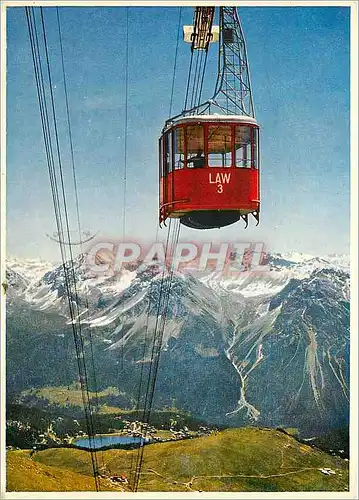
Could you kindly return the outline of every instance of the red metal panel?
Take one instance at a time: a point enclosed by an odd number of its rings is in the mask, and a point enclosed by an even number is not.
[[[179,211],[206,210],[256,210],[259,205],[259,177],[258,170],[254,169],[236,168],[221,168],[187,169],[178,170],[168,175],[168,201],[174,201],[173,205],[168,207],[168,212]],[[170,198],[172,187],[174,195],[173,199]]]

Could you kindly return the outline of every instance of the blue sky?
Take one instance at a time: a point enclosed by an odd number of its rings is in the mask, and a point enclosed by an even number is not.
[[[261,128],[261,223],[257,228],[252,221],[246,231],[241,222],[223,229],[200,232],[183,227],[181,234],[183,240],[229,241],[263,241],[273,251],[299,251],[316,254],[347,253],[349,249],[349,200],[350,178],[349,142],[349,7],[298,7],[244,7],[239,10],[247,44],[256,116]],[[61,7],[60,11],[79,195],[82,227],[100,233],[101,238],[120,238],[122,234],[124,155],[126,11],[124,7]],[[179,16],[179,7],[129,7],[129,75],[126,227],[128,238],[155,241],[158,215],[157,140],[168,117]],[[7,236],[8,255],[58,259],[57,246],[46,237],[56,230],[54,218],[24,8],[10,7],[7,11]],[[44,11],[48,32],[55,96],[61,125],[65,115],[55,9],[47,7]],[[190,48],[180,39],[172,114],[181,112],[185,95]],[[217,62],[216,48],[211,47],[204,96],[210,97],[216,80]],[[192,8],[182,7],[182,24],[192,24]],[[73,190],[69,183],[69,205],[73,214]],[[65,167],[70,174],[70,162],[64,153]],[[62,143],[68,147],[65,134]]]

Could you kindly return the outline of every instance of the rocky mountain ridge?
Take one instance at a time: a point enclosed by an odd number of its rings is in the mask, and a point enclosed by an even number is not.
[[[304,435],[319,434],[348,423],[349,404],[349,262],[345,257],[335,256],[321,258],[308,256],[275,254],[268,257],[269,271],[244,272],[226,279],[214,272],[199,276],[175,273],[172,279],[154,402],[155,408],[168,407],[175,402],[176,406],[208,421],[228,425],[249,424],[298,427]],[[116,276],[95,276],[86,269],[84,258],[80,256],[74,267],[83,327],[91,332],[100,387],[117,385],[127,394],[129,407],[134,404],[140,374],[147,373],[155,324],[159,315],[164,313],[158,307],[162,288],[170,285],[167,277],[163,282],[160,273],[155,267],[126,269]],[[7,308],[8,354],[8,390],[16,391],[42,384],[63,385],[76,378],[75,364],[62,266],[52,267],[45,263],[10,261],[7,267],[9,290]]]

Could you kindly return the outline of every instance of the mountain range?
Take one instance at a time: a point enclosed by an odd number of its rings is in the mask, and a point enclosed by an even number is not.
[[[175,407],[205,421],[228,426],[253,425],[297,428],[302,436],[322,435],[332,429],[347,426],[349,419],[350,275],[348,258],[339,255],[320,257],[294,254],[270,254],[267,259],[269,270],[240,272],[236,276],[225,277],[216,272],[186,274],[174,273],[170,283],[155,266],[125,269],[114,276],[96,275],[87,268],[85,255],[78,256],[73,264],[78,297],[71,298],[78,301],[85,344],[86,355],[90,356],[90,338],[98,389],[116,386],[121,393],[113,403],[124,408],[133,408],[137,403],[139,380],[148,374],[155,326],[159,316],[163,318],[164,308],[159,307],[161,294],[168,287],[168,304],[153,406],[157,409]],[[28,388],[69,385],[77,379],[76,358],[69,315],[63,266],[34,260],[8,259],[7,264],[7,393],[17,395]]]

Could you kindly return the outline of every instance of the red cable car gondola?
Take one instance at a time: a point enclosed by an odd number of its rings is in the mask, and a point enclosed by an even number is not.
[[[248,225],[248,214],[252,214],[259,223],[260,198],[259,189],[259,127],[255,119],[244,39],[236,9],[231,7],[220,7],[219,38],[220,42],[219,61],[219,71],[214,98],[200,105],[200,92],[194,85],[192,92],[191,109],[186,111],[189,83],[203,81],[204,71],[202,76],[189,74],[185,107],[185,112],[167,121],[159,141],[160,185],[160,223],[165,222],[167,218],[179,218],[182,224],[195,229],[206,229],[223,227],[236,222],[242,218]],[[195,51],[207,51],[215,30],[213,26],[214,7],[196,7],[193,27],[187,26],[183,28],[192,44],[192,58]]]
[[[160,151],[160,222],[166,221],[167,217],[180,218],[182,224],[192,228],[205,229],[222,227],[236,222],[241,218],[247,219],[248,214],[252,213],[258,220],[259,208],[259,163],[258,150],[259,128],[255,119],[248,116],[224,115],[198,115],[179,118],[165,126],[159,145]]]

